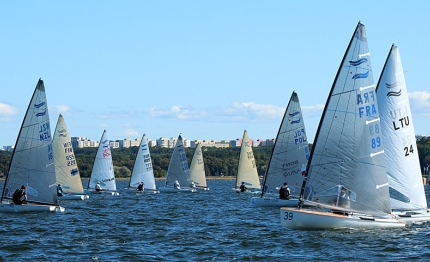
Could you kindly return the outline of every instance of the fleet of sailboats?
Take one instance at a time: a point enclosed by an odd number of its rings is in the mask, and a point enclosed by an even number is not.
[[[61,200],[84,200],[90,198],[84,191],[78,167],[71,141],[67,127],[63,117],[60,113],[54,133],[52,145],[53,145],[53,149],[56,177],[57,181],[63,190],[63,194],[57,197]]]
[[[57,184],[56,180],[49,115],[44,83],[41,79],[39,79],[22,122],[14,148],[1,197],[0,206],[0,212],[42,212],[49,211],[64,212],[65,208],[59,205],[56,189]],[[24,186],[27,199],[26,203],[20,204],[14,204],[13,199],[14,191]]]
[[[398,48],[393,43],[376,87],[374,83],[365,27],[359,22],[349,43],[329,93],[312,148],[310,153],[298,95],[293,91],[280,125],[261,187],[250,139],[245,129],[243,136],[234,191],[241,192],[241,185],[246,187],[246,193],[262,193],[259,197],[251,197],[252,206],[271,206],[280,207],[281,226],[292,229],[325,229],[354,228],[363,229],[400,228],[415,222],[430,221],[430,214],[425,195],[412,117],[403,69]],[[52,139],[44,82],[39,79],[21,125],[10,162],[0,201],[0,212],[64,212],[65,208],[59,205],[59,200],[82,200],[90,198],[84,192],[76,159],[64,117],[60,113]],[[189,167],[182,136],[179,135],[170,160],[164,187],[157,190],[148,142],[144,133],[137,153],[129,183],[125,191],[163,193],[195,192],[199,189],[208,190],[203,157],[202,145],[198,143]],[[104,129],[95,158],[86,192],[118,195],[109,140]],[[289,199],[279,199],[279,188],[287,182],[291,193]],[[15,193],[20,189],[25,190],[26,199],[21,204]],[[57,195],[57,184],[62,186],[64,195]],[[144,185],[141,191],[138,185]]]
[[[170,160],[169,165],[167,172],[165,181],[165,185],[163,188],[159,188],[160,193],[178,193],[182,192],[187,193],[196,192],[196,189],[191,187],[191,182],[190,171],[183,142],[182,136],[179,135]]]
[[[159,193],[156,187],[151,157],[149,148],[148,141],[145,134],[143,136],[136,156],[134,165],[127,190],[130,191],[143,193],[144,192]],[[140,183],[144,182],[143,184],[142,190],[139,191],[137,190]]]
[[[251,200],[252,206],[297,206],[303,179],[303,175],[309,156],[309,150],[305,127],[298,96],[296,92],[293,91],[286,109],[275,141],[266,171],[263,183],[263,189],[260,197],[253,197]],[[279,199],[279,190],[283,183],[287,183],[290,190],[290,199]]]
[[[365,28],[363,24],[358,23],[340,66],[327,100],[312,148],[310,159],[307,166],[307,172],[300,195],[301,200],[298,208],[282,207],[280,211],[281,224],[285,227],[295,229],[378,228],[399,228],[405,226],[405,222],[398,219],[393,215],[391,209],[387,173],[385,165],[385,160],[383,138],[377,130],[381,130],[379,113]],[[301,208],[302,201],[309,205],[313,205],[318,208]]]
[[[240,155],[239,157],[238,172],[236,178],[235,188],[233,189],[237,192],[240,192],[240,187],[243,183],[247,189],[245,192],[250,193],[259,193],[261,188],[260,181],[257,170],[255,159],[253,153],[251,142],[248,135],[248,133],[245,129],[242,140]]]
[[[381,132],[385,145],[385,153],[391,201],[391,206],[393,213],[398,214],[401,219],[407,222],[429,221],[430,217],[423,185],[415,133],[403,68],[397,46],[392,45],[382,72],[376,89],[381,121]]]
[[[207,187],[206,177],[203,156],[202,148],[201,143],[198,143],[191,162],[190,167],[190,178],[192,183],[194,183],[195,187],[199,189],[205,190],[209,190],[209,187]]]
[[[112,158],[110,145],[106,130],[104,130],[99,145],[95,158],[90,178],[89,179],[87,189],[89,192],[96,193],[104,194],[119,195],[117,191],[115,178]],[[100,185],[101,191],[96,191],[95,189],[98,183]]]

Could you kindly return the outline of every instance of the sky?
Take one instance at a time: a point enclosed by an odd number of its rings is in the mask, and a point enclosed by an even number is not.
[[[367,34],[374,79],[376,84],[392,43],[398,46],[403,64],[416,134],[430,134],[430,92],[428,74],[430,31],[429,1],[293,1],[186,1],[98,1],[2,1],[0,8],[0,147],[14,144],[30,99],[39,78],[45,82],[52,134],[60,112],[64,117],[70,135],[98,140],[106,128],[109,139],[140,138],[143,134],[152,139],[177,137],[181,133],[184,138],[191,140],[233,140],[241,137],[246,129],[251,139],[264,139],[275,138],[289,99],[293,91],[298,92],[309,142],[313,142],[324,105],[349,41],[359,21],[365,25]]]

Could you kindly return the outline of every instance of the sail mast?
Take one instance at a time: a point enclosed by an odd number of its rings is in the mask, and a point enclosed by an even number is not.
[[[310,167],[314,153],[315,148],[321,128],[323,121],[325,115],[328,107],[328,102],[333,93],[335,87],[338,80],[339,75],[346,59],[347,57],[348,51],[350,48],[352,44],[356,34],[360,26],[362,26],[361,22],[359,21],[353,34],[351,38],[347,48],[344,54],[344,56],[337,71],[335,79],[333,83],[325,104],[325,105],[319,124],[312,147],[310,154],[310,157],[307,164],[305,174],[302,185],[299,198],[298,207],[301,208],[303,204],[304,198],[304,190],[305,190],[308,177],[308,171]]]

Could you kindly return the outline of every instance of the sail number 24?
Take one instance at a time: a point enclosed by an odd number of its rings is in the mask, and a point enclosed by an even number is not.
[[[282,219],[287,220],[293,220],[293,212],[291,212],[285,211],[284,216],[284,218]]]

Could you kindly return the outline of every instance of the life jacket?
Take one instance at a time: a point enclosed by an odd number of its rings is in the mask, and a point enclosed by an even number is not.
[[[18,189],[14,192],[13,197],[13,202],[20,202],[21,200],[22,193],[21,190],[22,189]]]

